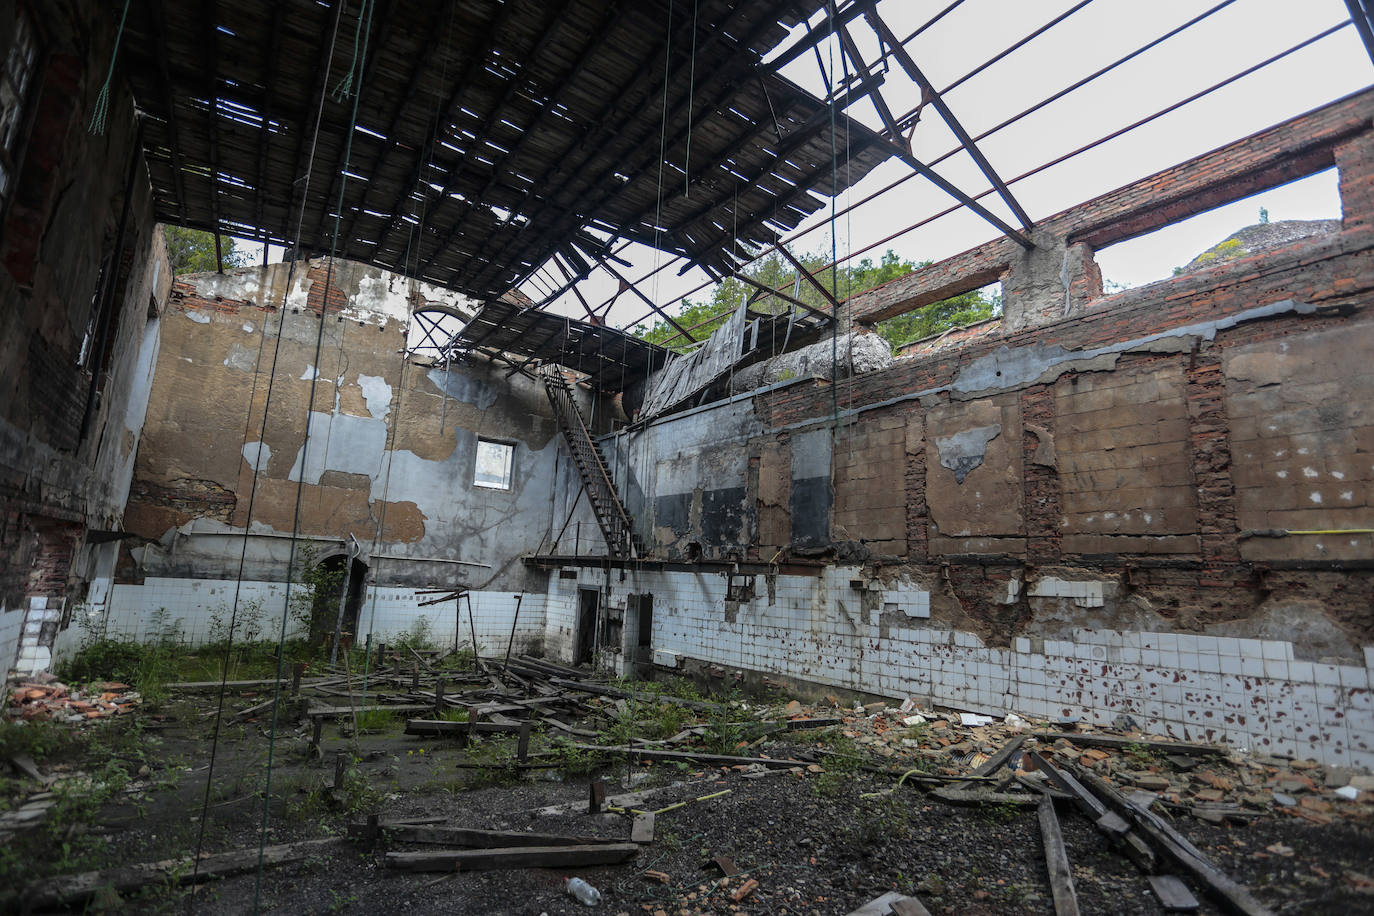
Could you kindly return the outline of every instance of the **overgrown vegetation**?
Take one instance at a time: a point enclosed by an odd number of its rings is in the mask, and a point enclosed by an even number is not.
[[[56,671],[58,678],[68,683],[83,684],[101,681],[111,681],[129,684],[139,692],[146,704],[155,705],[165,700],[167,695],[166,684],[173,679],[184,651],[180,618],[172,620],[166,610],[160,608],[153,615],[150,637],[144,643],[113,639],[83,615],[79,619],[84,632],[77,653],[59,664]]]
[[[173,275],[179,276],[188,273],[204,272],[217,270],[215,237],[213,233],[170,225],[163,225]],[[247,265],[251,257],[247,252],[237,249],[235,241],[230,237],[221,235],[220,239],[221,267],[225,269]]]
[[[1000,314],[1000,298],[975,290],[876,324],[875,330],[895,348],[953,327],[966,325]],[[902,259],[889,248],[876,263],[870,257],[836,269],[824,267],[830,260],[828,253],[820,252],[798,255],[798,260],[840,301],[906,275],[930,263]],[[715,286],[709,299],[698,302],[685,298],[674,320],[700,341],[726,322],[730,313],[755,292],[755,288],[731,276]],[[822,310],[830,309],[826,297],[804,278],[798,283],[797,274],[789,262],[774,252],[744,270],[751,279]],[[636,336],[681,352],[692,346],[666,321],[659,321],[649,327],[642,325],[633,332]],[[793,306],[776,295],[761,294],[750,306],[755,312],[780,313]]]

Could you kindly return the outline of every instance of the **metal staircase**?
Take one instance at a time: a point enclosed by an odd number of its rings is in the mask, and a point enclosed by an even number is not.
[[[567,381],[555,367],[544,367],[540,373],[555,416],[583,482],[583,486],[613,557],[628,558],[636,556],[636,545],[631,523],[608,472],[605,459],[591,435]]]

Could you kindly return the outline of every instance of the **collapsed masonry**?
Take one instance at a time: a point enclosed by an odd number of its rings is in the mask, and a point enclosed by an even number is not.
[[[5,408],[5,466],[38,468],[6,497],[6,546],[19,545],[5,571],[0,650],[34,667],[77,641],[64,597],[111,633],[141,637],[172,620],[189,640],[208,639],[213,615],[238,596],[279,613],[292,535],[349,572],[344,626],[359,639],[407,631],[422,617],[439,640],[464,641],[460,611],[481,646],[607,664],[623,673],[669,668],[776,677],[982,711],[1109,724],[1123,716],[1178,741],[1219,741],[1341,765],[1374,766],[1374,586],[1370,579],[1371,383],[1364,367],[1374,336],[1367,300],[1374,254],[1374,94],[1364,92],[1042,221],[1029,253],[1004,238],[852,299],[854,373],[816,374],[814,361],[757,365],[690,403],[629,423],[614,392],[577,390],[576,401],[634,530],[632,557],[610,551],[542,382],[521,366],[474,354],[452,365],[405,357],[411,312],[426,307],[470,319],[478,304],[367,266],[321,260],[181,278],[171,285],[152,225],[132,220],[127,263],[150,265],[99,355],[113,386],[93,418]],[[1329,232],[1105,297],[1093,250],[1335,165],[1345,218]],[[972,331],[868,361],[874,322],[1001,280],[1005,315]],[[40,398],[43,350],[29,347],[23,406]],[[72,458],[45,444],[59,433],[78,443]],[[464,598],[433,603],[435,588]]]

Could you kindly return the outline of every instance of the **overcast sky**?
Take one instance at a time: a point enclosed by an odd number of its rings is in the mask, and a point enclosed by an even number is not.
[[[1145,54],[978,144],[995,169],[1006,180],[1158,111],[1349,18],[1342,0],[1235,0],[1229,6]],[[1010,187],[1034,221],[1374,83],[1374,68],[1353,26],[1347,27],[1284,59],[1138,129]],[[1096,0],[945,95],[948,106],[974,136],[1213,7],[1217,0]],[[1235,230],[1256,222],[1262,205],[1272,221],[1340,217],[1334,169],[1097,253],[1105,278],[1130,287],[1159,279]],[[936,88],[943,88],[1077,4],[1076,0],[968,0],[906,46]],[[834,242],[842,257],[948,207],[952,199],[919,176],[836,221]],[[887,246],[911,260],[939,260],[996,237],[997,230],[970,211],[960,210],[870,252],[875,261]],[[950,0],[880,0],[879,10],[895,35],[905,38],[947,5]],[[958,145],[935,111],[928,109],[912,136],[915,154],[928,162]],[[670,303],[706,278],[696,269],[678,278],[676,264],[642,286],[659,303]],[[990,186],[966,153],[942,162],[937,170],[967,193],[978,195]],[[837,200],[842,209],[911,171],[901,161],[889,160]],[[883,92],[899,116],[919,102],[919,93],[893,61]],[[828,206],[801,226],[821,226],[793,246],[794,250],[830,252],[832,243]],[[807,54],[785,68],[784,75],[819,95],[825,91],[815,55]],[[641,317],[648,309],[627,292],[611,311],[611,323],[620,326]],[[637,245],[628,256],[639,278],[669,257]],[[595,274],[581,286],[593,306],[615,292],[614,280]],[[869,62],[878,57],[874,35],[861,21],[850,28]],[[881,127],[872,105],[863,100],[847,114],[873,128]],[[1016,222],[1002,202],[992,194],[981,201],[1009,223]],[[553,310],[579,316],[586,313],[567,295]],[[822,63],[839,68],[839,55],[828,42],[821,47]],[[544,284],[536,280],[523,288],[537,300]]]

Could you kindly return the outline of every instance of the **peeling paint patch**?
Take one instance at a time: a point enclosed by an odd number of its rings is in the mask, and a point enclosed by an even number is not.
[[[961,431],[948,437],[935,440],[942,466],[953,471],[957,482],[961,484],[971,471],[983,464],[988,444],[1001,433],[1001,424],[994,424]]]
[[[261,472],[265,470],[270,462],[272,453],[270,446],[263,442],[256,442],[245,443],[242,449],[243,456],[250,468],[256,472]]]
[[[256,365],[257,357],[256,351],[235,342],[231,347],[230,352],[223,362],[223,365],[231,369],[247,372],[253,371]]]
[[[303,381],[310,381],[316,379],[318,376],[317,368],[312,364],[307,364],[307,366],[300,378]]]
[[[196,323],[209,325],[211,322],[211,316],[207,313],[189,310],[184,313],[188,319]]]
[[[361,389],[367,405],[368,413],[375,419],[385,420],[388,416],[392,399],[392,387],[383,377],[360,374],[358,378],[358,384]]]
[[[489,409],[503,392],[501,388],[482,379],[474,378],[461,371],[453,370],[447,373],[440,369],[432,368],[426,374],[439,391],[446,393],[448,397],[473,405],[482,410]]]

